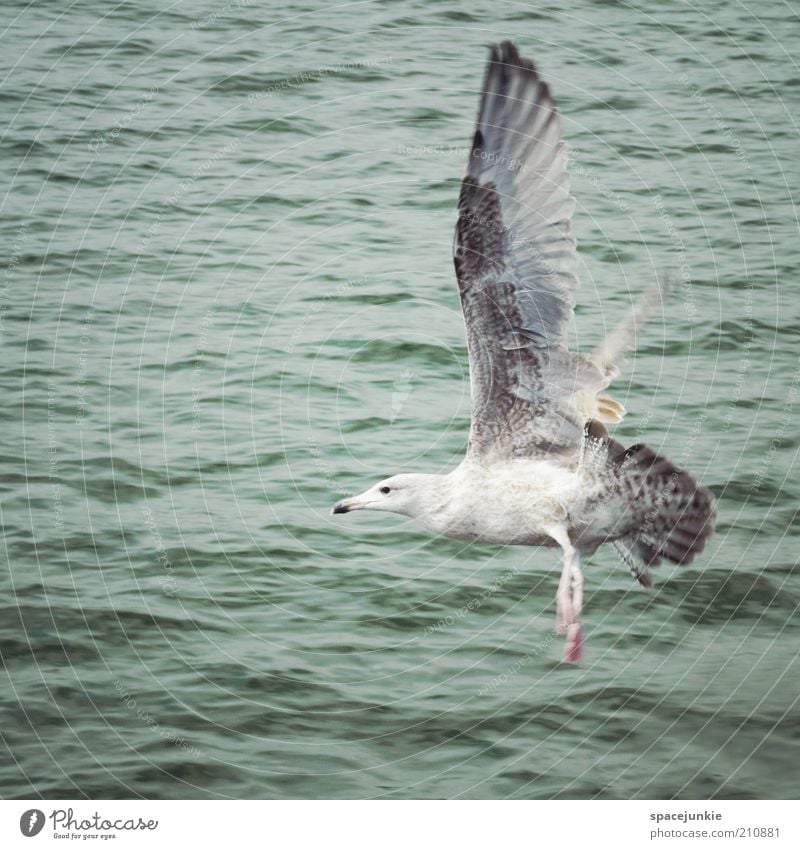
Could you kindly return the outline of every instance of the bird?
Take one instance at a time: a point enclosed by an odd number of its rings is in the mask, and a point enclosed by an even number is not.
[[[689,473],[640,443],[626,447],[609,435],[607,426],[621,421],[626,409],[605,391],[620,373],[620,365],[638,330],[663,294],[663,285],[656,283],[598,347],[587,353],[568,350],[567,331],[575,309],[577,250],[572,224],[575,201],[569,192],[568,151],[562,137],[561,117],[547,83],[511,41],[491,45],[474,133],[460,190],[453,256],[466,333],[470,378],[471,420],[466,454],[449,474],[401,473],[382,480],[359,495],[342,499],[331,508],[334,515],[363,510],[385,511],[413,518],[434,533],[465,541],[561,549],[562,569],[556,593],[556,633],[565,636],[562,663],[577,663],[585,653],[582,617],[584,582],[582,563],[603,544],[611,543],[639,586],[652,587],[650,570],[663,560],[687,566],[704,548],[717,520],[714,497]]]

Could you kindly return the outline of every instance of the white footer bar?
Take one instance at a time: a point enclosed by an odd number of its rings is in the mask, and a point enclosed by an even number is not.
[[[658,802],[654,801],[200,801],[0,801],[0,845],[4,847],[78,844],[134,847],[258,847],[304,849],[450,849],[530,849],[542,847],[637,849],[644,847],[728,847],[774,849],[800,846],[800,805],[793,801]]]

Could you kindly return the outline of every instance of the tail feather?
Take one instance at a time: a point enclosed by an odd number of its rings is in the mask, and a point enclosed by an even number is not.
[[[616,440],[609,439],[609,463],[615,467],[620,486],[631,506],[624,520],[624,526],[614,542],[616,549],[637,580],[647,587],[649,580],[647,569],[657,565],[664,559],[680,565],[689,565],[702,550],[713,532],[716,515],[714,499],[710,491],[698,485],[691,475],[645,445],[635,445],[625,450]]]
[[[648,566],[636,550],[635,544],[622,538],[614,541],[612,543],[623,561],[628,567],[633,577],[638,583],[646,588],[652,588],[652,579],[648,572]]]

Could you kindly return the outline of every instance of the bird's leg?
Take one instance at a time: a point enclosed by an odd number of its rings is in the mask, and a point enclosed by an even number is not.
[[[565,634],[569,625],[573,619],[573,610],[571,586],[572,573],[570,560],[565,553],[563,560],[563,567],[556,595],[556,632],[559,634]]]
[[[561,545],[563,552],[563,566],[556,597],[556,633],[566,634],[566,644],[563,658],[563,662],[577,662],[582,657],[583,641],[581,625],[581,617],[583,590],[583,577],[580,567],[579,553],[571,543],[567,534],[562,528],[550,530],[550,535]]]
[[[567,637],[563,662],[576,662],[581,659],[583,652],[583,638],[581,624],[581,619],[583,588],[583,575],[580,568],[580,560],[578,551],[573,547],[570,566],[571,572],[572,620],[568,625],[566,631]],[[568,557],[565,553],[565,562]]]

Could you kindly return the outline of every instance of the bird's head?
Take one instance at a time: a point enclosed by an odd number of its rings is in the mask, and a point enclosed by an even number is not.
[[[400,474],[378,482],[372,487],[359,495],[341,500],[332,507],[332,514],[346,513],[361,509],[391,512],[411,517],[418,517],[430,508],[431,500],[441,488],[437,483],[442,480],[442,476],[419,474]]]

